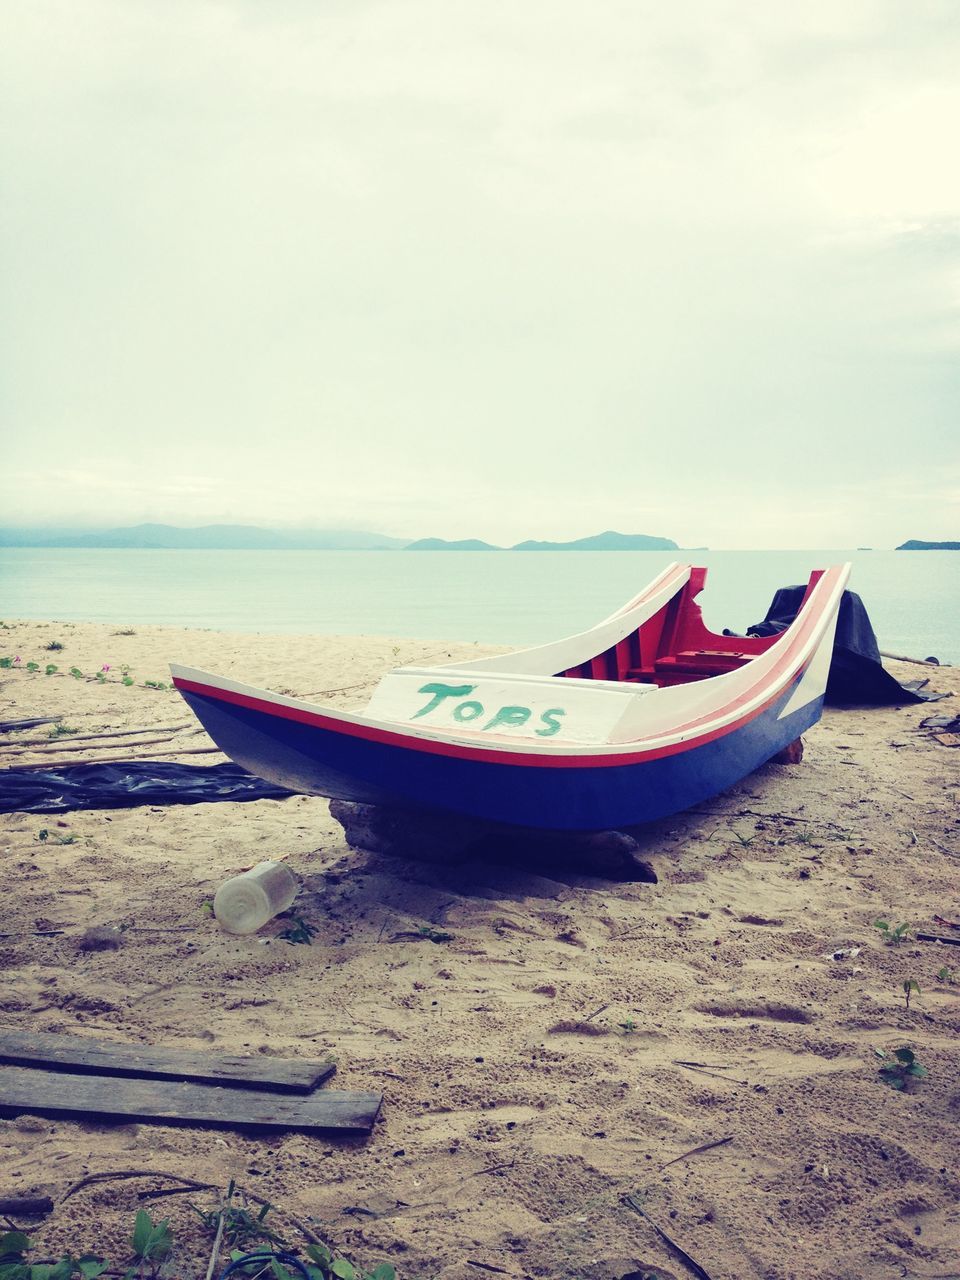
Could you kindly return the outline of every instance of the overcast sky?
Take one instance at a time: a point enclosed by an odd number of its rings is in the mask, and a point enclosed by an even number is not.
[[[367,528],[401,536],[576,537],[610,527],[718,547],[841,547],[960,537],[960,9],[954,0],[676,0],[670,5],[639,0],[0,0],[0,78],[3,275],[0,291],[0,523],[232,522]]]

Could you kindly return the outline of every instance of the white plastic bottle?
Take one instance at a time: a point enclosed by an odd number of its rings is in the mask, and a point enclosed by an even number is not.
[[[264,861],[244,873],[227,880],[217,891],[213,903],[214,914],[223,929],[233,934],[247,934],[255,932],[276,915],[286,910],[292,905],[299,888],[298,880],[284,864],[274,861]]]

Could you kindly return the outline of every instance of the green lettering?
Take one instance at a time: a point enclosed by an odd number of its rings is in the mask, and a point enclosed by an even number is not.
[[[559,731],[561,726],[557,717],[565,716],[565,710],[558,708],[554,708],[543,712],[541,715],[541,722],[547,727],[535,730],[537,736],[551,736]]]
[[[530,709],[522,706],[503,706],[488,723],[483,726],[484,731],[491,730],[501,725],[508,725],[517,726],[525,724],[529,719],[531,715]]]
[[[432,699],[429,703],[414,714],[411,718],[418,718],[427,714],[436,709],[444,699],[450,697],[461,698],[472,692],[476,686],[471,684],[454,686],[440,683],[430,683],[421,687],[418,692],[433,694]]]
[[[468,722],[474,720],[483,714],[484,709],[482,704],[476,701],[467,701],[455,707],[453,713],[454,719],[460,722]]]

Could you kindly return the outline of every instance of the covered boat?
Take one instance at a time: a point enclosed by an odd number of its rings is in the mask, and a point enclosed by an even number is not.
[[[433,667],[401,666],[384,677],[361,712],[346,712],[284,696],[194,669],[173,665],[173,681],[219,748],[248,771],[294,791],[407,810],[445,811],[493,822],[552,830],[595,831],[629,826],[676,813],[727,789],[799,738],[821,717],[837,615],[850,565],[814,571],[795,619],[783,633],[761,637],[724,637],[707,631],[696,600],[706,580],[706,569],[672,563],[629,603],[588,631],[555,642],[502,655]]]

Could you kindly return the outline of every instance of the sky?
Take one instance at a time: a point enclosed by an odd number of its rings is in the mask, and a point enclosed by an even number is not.
[[[832,548],[960,537],[960,10],[954,0],[673,0],[269,0],[0,0],[0,524],[234,523],[368,529],[403,537],[574,538],[606,529],[665,535],[686,546]]]

